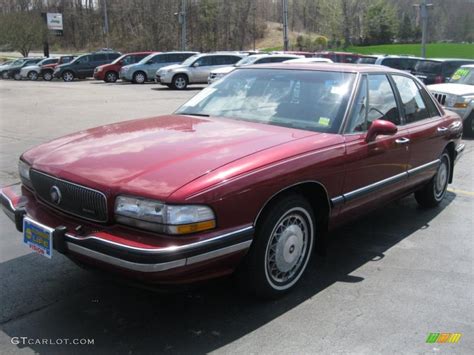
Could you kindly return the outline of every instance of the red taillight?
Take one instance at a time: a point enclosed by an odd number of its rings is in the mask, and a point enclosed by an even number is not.
[[[445,83],[443,82],[445,81],[443,76],[439,75],[435,77],[435,84]]]

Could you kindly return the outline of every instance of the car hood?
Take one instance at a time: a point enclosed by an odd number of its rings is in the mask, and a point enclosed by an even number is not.
[[[51,141],[30,150],[23,155],[23,159],[32,164],[33,168],[58,177],[101,190],[108,194],[125,193],[153,198],[164,199],[182,186],[229,163],[266,149],[315,134],[311,132],[274,126],[227,119],[173,115],[130,121],[104,126],[80,132]]]
[[[23,70],[30,70],[39,69],[39,66],[37,65],[29,65],[31,66],[26,66],[21,69]]]
[[[171,65],[170,65],[163,67],[159,69],[158,68],[158,72],[160,72],[176,69],[185,67],[180,64],[173,64]]]
[[[474,87],[473,85],[469,85],[452,83],[444,83],[446,84],[441,84],[429,85],[428,88],[431,91],[441,93],[452,94],[461,96],[468,95],[474,95]]]
[[[230,67],[225,67],[216,69],[212,71],[212,73],[219,74],[227,74],[231,72],[237,68],[233,66],[228,66]]]

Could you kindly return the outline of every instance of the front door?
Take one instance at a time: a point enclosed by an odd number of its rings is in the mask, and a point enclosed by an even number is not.
[[[362,77],[351,115],[345,130],[346,153],[345,162],[346,170],[342,198],[338,201],[343,203],[340,212],[349,218],[357,216],[367,209],[377,206],[381,201],[388,200],[398,194],[406,188],[407,176],[407,167],[409,159],[408,130],[403,126],[400,113],[391,83],[385,74],[370,74]],[[398,132],[393,135],[380,135],[367,143],[367,131],[372,122],[380,119],[390,121],[398,126]]]

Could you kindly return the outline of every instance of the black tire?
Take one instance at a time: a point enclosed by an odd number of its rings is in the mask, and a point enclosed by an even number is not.
[[[136,84],[143,84],[147,81],[147,77],[145,73],[142,71],[137,71],[137,72],[133,74],[133,78],[132,82]]]
[[[9,79],[9,76],[7,71],[4,71],[2,74],[2,79],[5,79],[3,80]]]
[[[415,198],[420,206],[427,208],[432,208],[438,206],[445,196],[450,177],[452,163],[448,152],[445,150],[442,154],[440,158],[440,163],[436,174],[424,187],[419,190],[415,192]]]
[[[73,81],[75,77],[74,73],[68,70],[66,71],[64,71],[61,76],[64,82],[71,82]]]
[[[114,71],[108,71],[110,72],[106,72],[104,77],[104,81],[110,83],[115,83],[118,79],[118,74]]]
[[[14,80],[18,81],[22,79],[21,78],[20,72],[17,72],[13,74],[13,76]]]
[[[38,78],[38,73],[35,71],[30,71],[27,75],[28,79],[32,81],[36,81]]]
[[[173,89],[178,90],[185,90],[187,87],[189,83],[188,77],[186,75],[182,74],[179,74],[173,77],[171,85]]]
[[[282,197],[266,208],[257,225],[255,238],[240,270],[239,275],[245,287],[259,298],[270,299],[281,296],[293,288],[304,273],[312,254],[315,238],[316,222],[312,208],[305,198],[297,194],[290,194]]]
[[[51,81],[53,78],[53,72],[48,70],[43,73],[43,80],[47,81]]]
[[[464,121],[463,123],[464,135],[467,137],[474,137],[474,110]]]

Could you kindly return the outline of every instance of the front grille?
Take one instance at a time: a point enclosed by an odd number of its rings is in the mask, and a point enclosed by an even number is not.
[[[105,195],[98,191],[60,179],[48,175],[32,169],[30,172],[30,178],[34,189],[39,199],[52,206],[60,210],[85,219],[98,222],[107,222],[107,203]],[[60,197],[57,198],[59,192]]]
[[[433,94],[436,99],[441,105],[445,105],[446,101],[446,96],[445,94],[435,93]]]

